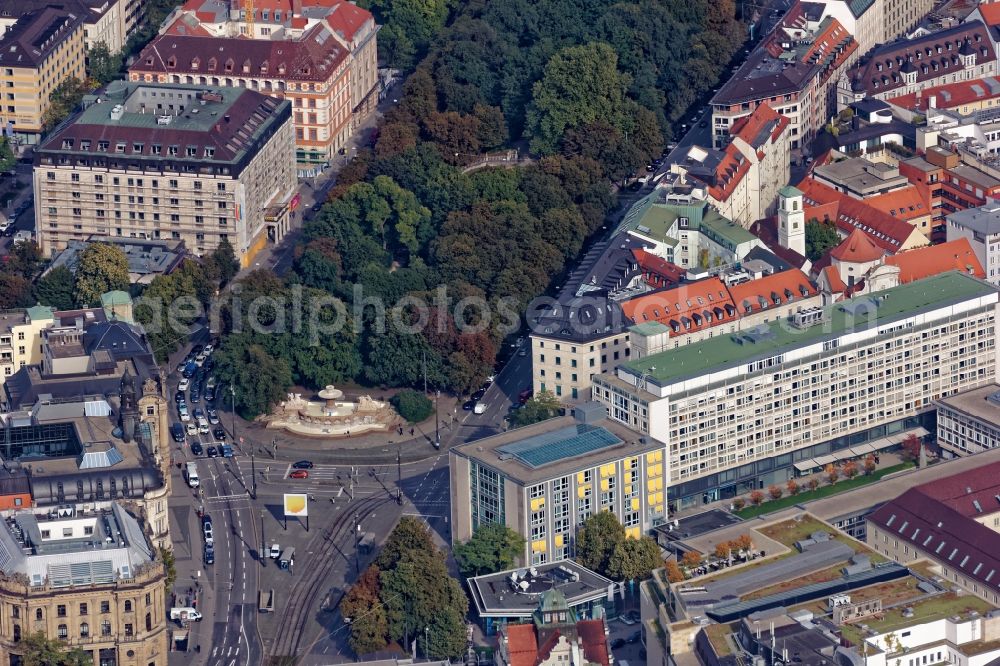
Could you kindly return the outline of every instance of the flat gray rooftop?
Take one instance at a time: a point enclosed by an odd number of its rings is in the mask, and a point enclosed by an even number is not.
[[[570,608],[596,599],[607,597],[608,587],[612,581],[570,560],[563,560],[530,568],[509,570],[471,578],[467,581],[479,615],[483,617],[530,617],[538,607],[542,593],[556,588],[565,596]]]

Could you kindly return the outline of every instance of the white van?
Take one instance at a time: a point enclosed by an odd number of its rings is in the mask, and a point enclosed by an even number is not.
[[[185,470],[185,477],[189,487],[196,488],[200,486],[200,482],[197,469],[197,464],[194,462],[187,462]]]
[[[192,607],[175,607],[170,610],[170,620],[191,621],[202,621],[202,614]]]
[[[485,413],[487,406],[484,402],[477,402],[473,409],[474,414],[478,414],[477,415]]]

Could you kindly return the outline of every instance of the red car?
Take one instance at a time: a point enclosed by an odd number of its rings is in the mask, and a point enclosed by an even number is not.
[[[308,471],[299,469],[293,471],[289,474],[289,478],[298,479],[304,479],[308,478]]]

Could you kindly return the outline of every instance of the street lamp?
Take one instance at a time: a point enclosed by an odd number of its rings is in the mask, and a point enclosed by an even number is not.
[[[236,396],[235,386],[231,383],[230,390],[232,398],[232,434],[234,442],[238,442],[236,432],[236,423],[235,400],[235,394]]]
[[[425,627],[425,658],[429,658],[429,627]]]
[[[356,542],[356,547],[355,552],[356,556],[355,560],[356,568],[356,575],[360,575],[360,534],[361,528],[359,519],[359,515],[356,511],[355,515],[356,531],[355,529]]]
[[[438,399],[440,394],[440,390],[436,390],[434,405],[435,417],[435,432],[436,432],[434,445],[435,449],[440,449],[441,442],[440,437],[439,421],[438,406]]]

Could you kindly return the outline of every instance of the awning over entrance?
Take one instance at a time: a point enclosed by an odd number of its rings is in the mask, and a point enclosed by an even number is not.
[[[819,466],[814,460],[810,459],[794,463],[794,468],[800,473],[805,473],[809,472]]]
[[[838,459],[832,455],[824,455],[814,458],[814,462],[819,466],[824,466],[834,462]]]

